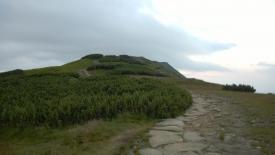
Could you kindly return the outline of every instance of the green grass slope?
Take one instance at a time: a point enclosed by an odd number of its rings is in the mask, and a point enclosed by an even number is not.
[[[92,60],[90,59],[82,59],[66,64],[65,64],[61,66],[45,67],[46,68],[33,69],[24,71],[25,74],[27,75],[44,74],[52,74],[69,73],[75,73],[79,70],[85,68],[91,64],[92,64]]]

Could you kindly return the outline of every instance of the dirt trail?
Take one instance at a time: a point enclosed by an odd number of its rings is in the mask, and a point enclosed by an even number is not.
[[[82,69],[78,71],[78,74],[82,77],[87,77],[91,76],[86,69]]]
[[[172,119],[166,119],[161,122],[156,124],[149,132],[149,147],[144,147],[137,152],[142,155],[257,155],[262,153],[256,148],[251,146],[252,141],[246,138],[244,130],[247,125],[241,116],[241,112],[237,106],[229,100],[221,97],[213,96],[205,96],[197,94],[192,94],[194,102],[192,106],[186,111],[185,115]]]

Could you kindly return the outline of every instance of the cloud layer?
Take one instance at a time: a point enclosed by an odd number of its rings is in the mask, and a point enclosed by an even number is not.
[[[124,54],[144,56],[149,58],[169,62],[177,68],[199,70],[224,70],[221,67],[209,64],[202,64],[196,63],[188,59],[186,55],[195,54],[205,54],[232,47],[231,45],[214,43],[201,40],[189,34],[180,28],[164,26],[153,18],[144,14],[140,10],[146,5],[144,1],[134,0],[130,1],[126,0],[115,0],[111,1],[103,0],[95,0],[91,1],[85,0],[80,0],[76,1],[72,0],[52,0],[44,1],[28,0],[24,1],[18,0],[0,0],[0,55],[0,71],[18,68],[29,68],[53,65],[58,65],[81,57],[86,54],[94,52],[101,52],[105,54]]]

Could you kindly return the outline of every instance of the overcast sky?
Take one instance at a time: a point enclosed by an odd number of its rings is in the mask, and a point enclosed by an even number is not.
[[[18,68],[26,69],[54,65],[60,65],[91,53],[116,54],[126,54],[146,57],[155,60],[168,62],[188,77],[193,77],[212,82],[225,83],[244,83],[254,85],[259,92],[275,92],[275,42],[275,2],[271,0],[145,0],[51,0],[44,1],[33,0],[0,0],[0,72]]]

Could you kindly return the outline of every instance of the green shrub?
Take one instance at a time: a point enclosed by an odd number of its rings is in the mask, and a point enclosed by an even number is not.
[[[92,65],[87,68],[87,70],[91,70],[102,69],[111,70],[109,69],[113,69],[118,65],[106,64],[94,64],[96,65]]]
[[[241,84],[237,85],[235,84],[229,85],[227,84],[223,86],[223,90],[239,91],[244,92],[253,92],[253,93],[257,90],[253,88],[255,87],[248,85]]]
[[[126,55],[120,55],[119,57],[121,61],[131,64],[135,64],[144,65],[145,63],[141,61],[140,61],[138,57],[133,57]]]
[[[105,62],[118,62],[130,64],[137,64],[142,65],[146,64],[145,62],[145,58],[138,57],[134,57],[126,55],[118,55],[120,56],[112,55],[107,55],[105,56],[101,59],[99,61],[104,63]]]
[[[0,73],[0,77],[3,77],[13,75],[19,75],[23,74],[23,70],[19,69],[15,69],[15,70],[4,72]]]
[[[155,71],[143,70],[115,70],[117,71],[113,72],[113,74],[128,75],[142,75],[153,76],[164,77],[168,75],[166,75]]]
[[[139,114],[143,114],[153,118],[160,118],[173,117],[183,112],[191,103],[192,99],[188,92],[178,87],[174,83],[148,78],[136,78],[124,76],[96,76],[89,78],[78,78],[73,74],[44,74],[42,75],[22,76],[18,77],[14,76],[0,78],[0,124],[3,126],[30,126],[43,125],[58,126],[66,124],[80,123],[92,119],[111,119],[122,113]]]
[[[138,63],[133,63],[136,62],[131,60],[130,59],[134,59],[133,57],[125,56],[105,56],[104,58],[100,59],[100,63],[96,63],[88,67],[87,68],[88,71],[99,70],[99,69],[104,70],[105,70],[105,73],[115,75],[142,75],[153,76],[157,76],[162,77],[167,76],[169,75],[163,72],[162,73],[157,69],[149,65],[142,65]],[[124,59],[129,59],[129,60],[121,60],[121,58],[119,57],[121,57]],[[131,63],[129,62],[132,61]]]
[[[103,58],[103,55],[101,54],[89,54],[91,55],[87,55],[81,58],[82,59],[98,59]]]

